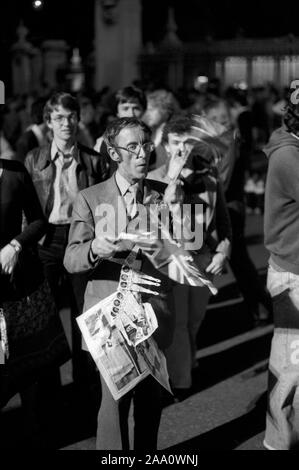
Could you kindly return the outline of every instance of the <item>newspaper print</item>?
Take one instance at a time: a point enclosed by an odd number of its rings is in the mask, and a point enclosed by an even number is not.
[[[150,337],[158,327],[156,316],[152,307],[150,304],[143,304],[137,301],[134,294],[132,292],[128,291],[124,297],[123,301],[121,303],[121,308],[115,317],[115,324],[126,340],[129,345],[137,347],[136,346]],[[113,309],[111,315],[113,318]],[[116,300],[114,298],[114,305]]]
[[[87,346],[114,399],[117,400],[131,390],[142,380],[151,374],[165,387],[170,391],[166,362],[163,354],[158,348],[152,337],[148,339],[138,343],[136,347],[128,343],[127,338],[128,334],[124,335],[122,327],[119,329],[115,320],[111,314],[116,294],[115,293],[101,301],[78,317],[77,321]],[[147,310],[147,315],[151,316],[151,312]],[[145,303],[145,309],[149,308]]]

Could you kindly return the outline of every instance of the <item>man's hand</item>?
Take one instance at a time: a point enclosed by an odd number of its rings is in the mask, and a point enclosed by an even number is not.
[[[192,140],[193,139],[189,138],[184,141],[184,148],[178,148],[174,154],[170,155],[167,174],[170,180],[177,180],[183,168],[187,162],[196,141]]]
[[[116,252],[121,250],[121,249],[117,240],[113,240],[109,238],[103,237],[97,237],[92,241],[91,248],[92,253],[95,257],[104,258],[109,258],[113,257]]]
[[[226,257],[223,253],[217,252],[213,257],[212,261],[206,269],[206,272],[209,273],[216,275],[218,275],[222,273],[225,264],[226,258]]]
[[[0,251],[0,262],[2,273],[7,274],[11,274],[13,271],[16,265],[18,257],[18,254],[14,248],[14,247],[9,244],[5,245]]]

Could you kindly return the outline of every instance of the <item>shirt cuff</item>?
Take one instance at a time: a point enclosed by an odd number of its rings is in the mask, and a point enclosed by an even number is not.
[[[90,248],[88,254],[88,260],[90,263],[90,264],[94,265],[99,261],[99,257],[93,253],[92,249],[92,245],[91,243]]]

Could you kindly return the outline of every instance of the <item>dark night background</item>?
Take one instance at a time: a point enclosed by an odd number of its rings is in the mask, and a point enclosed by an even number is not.
[[[182,41],[196,41],[207,37],[220,38],[232,38],[241,36],[250,37],[277,37],[290,34],[299,35],[298,28],[298,3],[293,0],[288,2],[284,5],[275,3],[269,0],[253,0],[245,2],[238,0],[224,0],[216,2],[197,0],[142,0],[143,12],[142,18],[143,28],[143,43],[150,41],[157,44],[164,37],[166,30],[168,8],[173,5],[178,29],[177,34]],[[0,78],[10,83],[10,47],[17,41],[16,30],[22,18],[29,31],[27,38],[33,45],[39,45],[44,39],[64,39],[72,47],[79,47],[83,60],[93,48],[94,26],[93,16],[94,10],[94,0],[44,0],[44,7],[39,10],[34,10],[31,0],[1,0],[0,5],[1,26],[0,31]]]
[[[145,42],[150,40],[156,42],[160,40],[165,32],[168,5],[174,5],[179,37],[184,41],[194,41],[209,35],[216,38],[228,38],[235,37],[240,33],[248,37],[282,36],[291,32],[296,35],[298,28],[298,2],[288,1],[285,5],[268,0],[253,0],[245,2],[240,0],[222,0],[221,2],[197,0],[143,0],[143,38]],[[65,39],[72,45],[81,47],[83,53],[92,47],[93,31],[93,0],[44,0],[44,9],[35,11],[32,6],[32,0],[1,0],[0,5],[1,24],[0,33],[1,43],[12,44],[16,38],[15,33],[19,20],[23,19],[30,32],[27,39],[37,43],[44,39]]]

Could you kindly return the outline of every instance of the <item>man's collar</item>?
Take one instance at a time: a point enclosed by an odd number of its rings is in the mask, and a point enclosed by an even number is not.
[[[122,176],[118,170],[117,170],[115,174],[115,178],[117,185],[118,186],[122,196],[124,196],[131,185],[131,184],[127,179]],[[139,183],[139,189],[142,190],[143,184],[142,180],[141,180],[137,183]]]
[[[53,140],[51,146],[51,150],[50,154],[51,156],[51,160],[54,161],[59,155],[63,155],[63,152],[58,148],[56,143],[54,139]],[[67,155],[71,155],[77,162],[79,161],[79,157],[78,152],[77,142],[75,142],[73,146],[71,148],[69,152],[67,152]]]

